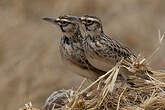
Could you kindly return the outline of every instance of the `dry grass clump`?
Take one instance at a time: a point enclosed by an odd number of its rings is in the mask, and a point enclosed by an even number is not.
[[[157,109],[164,110],[165,108],[165,84],[163,88],[161,85],[161,87],[154,84],[149,81],[146,81],[139,78],[132,81],[133,84],[134,82],[134,85],[129,86],[131,85],[125,84],[123,86],[123,82],[117,80],[113,92],[110,93],[110,92],[106,95],[102,103],[100,103],[102,100],[102,94],[104,86],[103,84],[98,90],[97,86],[95,86],[82,94],[78,94],[78,93],[73,96],[69,98],[69,102],[65,105],[65,109],[68,110],[83,110],[81,109],[90,110],[120,110],[118,109],[125,110],[153,110]]]
[[[56,109],[57,108],[48,109],[51,110],[158,110],[164,110],[165,108],[165,95],[164,90],[160,89],[160,88],[153,85],[147,86],[143,86],[141,82],[142,87],[130,87],[125,85],[123,89],[123,87],[115,88],[113,92],[112,93],[108,93],[101,105],[99,105],[100,99],[101,89],[99,90],[96,88],[95,87],[88,91],[83,93],[84,94],[79,94],[79,91],[76,91],[77,93],[67,99],[66,104],[60,108]],[[40,110],[31,106],[31,109],[27,108],[22,110]],[[117,80],[116,85],[119,84],[120,86],[120,81],[118,81]]]

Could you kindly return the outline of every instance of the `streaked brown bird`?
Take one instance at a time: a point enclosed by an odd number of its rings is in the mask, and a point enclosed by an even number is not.
[[[134,53],[127,47],[111,37],[108,36],[104,33],[102,23],[100,19],[94,16],[90,16],[86,15],[87,16],[78,17],[85,28],[86,33],[85,38],[83,42],[83,46],[85,51],[85,55],[87,59],[91,64],[93,66],[98,69],[103,71],[107,71],[111,69],[111,68],[115,66],[115,64],[121,60],[121,58],[128,59],[129,59],[130,56],[132,56],[136,57]],[[123,75],[125,74],[125,72],[121,74],[124,78],[125,79],[129,78],[126,76],[128,75]],[[125,69],[124,71],[126,71]]]
[[[68,101],[69,98],[74,95],[74,91],[72,90],[58,90],[54,92],[46,99],[46,100],[42,109],[43,110],[63,110],[65,105]]]
[[[83,40],[84,39],[80,31],[79,23],[77,21],[77,17],[69,15],[64,15],[66,16],[61,16],[56,18],[52,17],[44,17],[43,19],[54,24],[58,25],[60,28],[62,32],[62,35],[60,43],[60,51],[62,58],[62,60],[66,63],[66,67],[67,67],[74,72],[75,72],[78,74],[91,80],[95,80],[96,79],[101,75],[105,73],[105,72],[96,68],[90,64],[85,55],[84,50],[82,46]]]

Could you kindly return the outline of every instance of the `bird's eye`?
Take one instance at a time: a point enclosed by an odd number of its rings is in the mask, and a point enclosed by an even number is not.
[[[91,20],[87,20],[86,23],[88,25],[92,25],[94,22]]]
[[[63,26],[67,26],[69,23],[66,21],[62,21],[59,23]]]
[[[68,23],[65,21],[60,22],[64,25]]]
[[[87,20],[87,23],[90,24],[93,22],[91,20]]]

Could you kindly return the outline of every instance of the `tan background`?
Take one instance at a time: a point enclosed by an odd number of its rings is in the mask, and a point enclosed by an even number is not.
[[[47,96],[55,90],[66,88],[64,89],[73,88],[77,88],[80,83],[82,78],[66,70],[64,65],[62,63],[60,58],[58,46],[61,33],[57,27],[42,20],[41,17],[46,16],[58,16],[66,14],[71,14],[79,16],[87,14],[98,16],[102,19],[105,32],[109,35],[111,31],[115,38],[126,44],[130,47],[148,57],[156,47],[156,43],[158,42],[158,29],[165,32],[165,1],[163,0],[100,0],[30,0],[0,0],[0,110],[16,110],[24,104],[30,101],[36,106],[39,107],[43,104]],[[165,41],[161,49],[152,60],[151,65],[156,69],[165,69]]]

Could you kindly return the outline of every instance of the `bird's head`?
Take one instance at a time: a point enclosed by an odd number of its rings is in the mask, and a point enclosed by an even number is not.
[[[94,16],[84,15],[86,16],[79,17],[79,21],[85,26],[85,29],[87,33],[100,34],[102,31],[103,33],[103,30],[102,23],[100,19]]]
[[[59,26],[62,32],[67,33],[75,33],[79,28],[79,23],[77,21],[78,17],[69,15],[63,15],[65,16],[56,17],[58,18],[52,17],[43,17],[42,19],[57,25]]]

